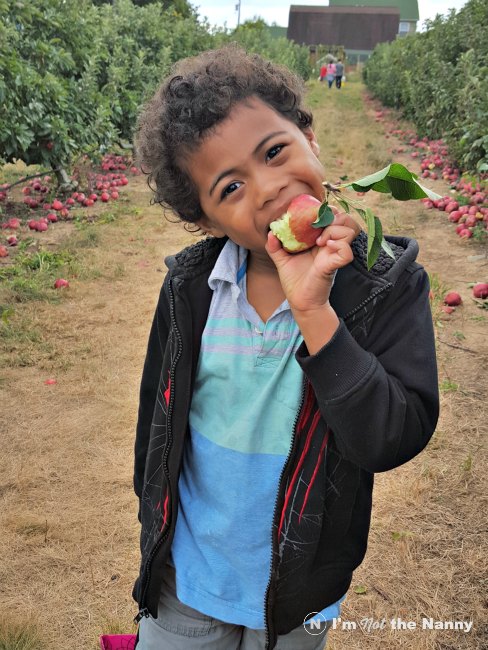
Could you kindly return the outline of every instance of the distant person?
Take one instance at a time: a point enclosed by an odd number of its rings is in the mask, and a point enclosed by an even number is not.
[[[325,64],[321,66],[320,71],[319,81],[321,82],[326,78],[327,72],[327,68]]]
[[[328,85],[329,90],[332,86],[336,76],[336,64],[332,62],[329,62],[326,66],[326,77],[328,84]]]
[[[335,67],[336,67],[335,76],[336,88],[339,89],[341,88],[343,75],[344,73],[344,66],[341,59],[338,59],[338,60]]]

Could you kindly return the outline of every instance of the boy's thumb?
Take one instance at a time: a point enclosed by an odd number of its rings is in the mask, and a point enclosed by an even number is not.
[[[268,238],[266,246],[266,250],[268,254],[271,258],[277,267],[282,263],[286,261],[288,257],[288,253],[286,253],[277,237],[270,231],[268,234]]]

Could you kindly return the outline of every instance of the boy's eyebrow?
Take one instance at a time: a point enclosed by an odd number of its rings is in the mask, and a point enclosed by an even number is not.
[[[257,145],[253,151],[253,156],[271,139],[277,136],[282,134],[286,134],[286,131],[276,131],[269,134],[262,139]],[[209,191],[209,196],[211,196],[215,188],[222,179],[231,174],[235,172],[235,168],[231,168],[221,172],[212,184]]]

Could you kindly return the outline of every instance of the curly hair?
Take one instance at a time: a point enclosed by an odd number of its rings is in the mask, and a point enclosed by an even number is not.
[[[265,60],[257,54],[249,54],[237,45],[233,44],[216,50],[210,50],[178,62],[152,98],[146,105],[139,119],[135,142],[138,162],[143,172],[148,175],[148,184],[154,192],[153,202],[173,211],[181,221],[195,223],[204,216],[199,200],[197,188],[185,168],[185,158],[196,150],[207,135],[223,120],[227,117],[235,104],[252,96],[256,96],[303,130],[312,124],[312,114],[302,106],[303,84],[301,79],[284,67]]]

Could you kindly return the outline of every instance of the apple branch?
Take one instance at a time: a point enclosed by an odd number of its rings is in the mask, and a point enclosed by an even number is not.
[[[367,254],[367,263],[368,271],[374,265],[382,248],[389,256],[394,257],[392,250],[384,238],[381,221],[376,217],[371,209],[365,206],[359,201],[345,195],[344,191],[351,188],[357,192],[366,192],[373,190],[378,192],[391,194],[395,199],[403,201],[428,197],[434,200],[441,197],[417,182],[418,176],[399,163],[392,163],[383,169],[358,180],[339,185],[334,185],[326,181],[322,182],[326,191],[326,196],[319,209],[318,218],[312,225],[316,228],[324,228],[332,223],[334,216],[329,204],[329,198],[334,199],[342,209],[348,213],[354,209],[365,222],[368,237]]]

